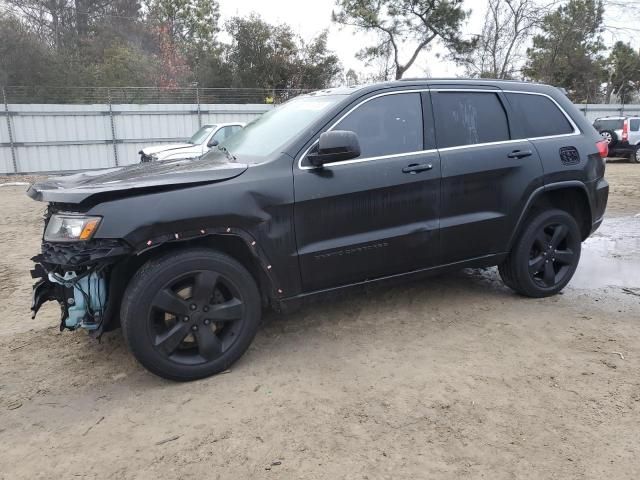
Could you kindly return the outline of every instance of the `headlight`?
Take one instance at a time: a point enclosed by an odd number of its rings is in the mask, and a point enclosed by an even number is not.
[[[48,222],[44,236],[44,241],[59,241],[57,242],[90,240],[100,224],[101,217],[77,215],[71,214],[53,214]]]

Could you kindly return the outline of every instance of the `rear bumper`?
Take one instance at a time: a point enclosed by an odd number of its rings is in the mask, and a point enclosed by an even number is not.
[[[609,191],[609,185],[605,178],[600,179],[595,181],[593,186],[594,192],[592,210],[592,226],[590,234],[593,234],[600,226],[603,220],[607,204]]]

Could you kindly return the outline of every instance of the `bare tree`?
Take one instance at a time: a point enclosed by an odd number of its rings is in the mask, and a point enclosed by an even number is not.
[[[455,57],[457,61],[465,66],[467,75],[474,77],[496,78],[505,79],[514,78],[524,57],[526,42],[530,38],[544,16],[556,2],[541,5],[534,0],[489,0],[485,20],[481,34],[477,37],[477,48],[467,55]]]
[[[375,43],[360,50],[357,57],[369,61],[384,57],[391,56],[395,78],[400,79],[416,60],[419,54],[427,49],[436,39],[451,51],[458,52],[466,51],[472,44],[461,39],[461,30],[468,13],[463,9],[462,0],[336,0],[338,11],[333,13],[332,18],[335,23],[354,28],[359,31],[377,33],[377,39]],[[403,52],[411,52],[406,60],[401,60]],[[387,72],[383,72],[386,77]]]
[[[637,0],[603,0],[604,11],[603,18],[604,22],[603,26],[604,30],[611,36],[614,41],[626,41],[636,38],[640,32],[640,26],[637,21],[640,16],[640,2]],[[637,20],[631,24],[630,19]]]

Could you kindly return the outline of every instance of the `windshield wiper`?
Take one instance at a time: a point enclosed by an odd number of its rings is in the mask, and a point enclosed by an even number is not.
[[[226,147],[222,145],[218,145],[218,150],[223,151],[228,160],[232,161],[236,161],[236,157],[233,155],[231,153]]]

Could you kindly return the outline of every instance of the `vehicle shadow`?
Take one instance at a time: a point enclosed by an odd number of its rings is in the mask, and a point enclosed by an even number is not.
[[[447,328],[451,321],[451,313],[468,314],[465,310],[474,310],[488,304],[497,304],[516,295],[501,284],[496,268],[468,269],[417,280],[399,281],[390,284],[355,287],[343,292],[327,294],[309,301],[293,313],[278,313],[268,310],[264,312],[263,322],[249,351],[232,367],[230,371],[251,371],[296,348],[305,342],[323,342],[335,335],[362,340],[362,330],[374,332],[398,328],[400,324],[411,331]],[[136,389],[153,389],[175,384],[150,374],[136,362],[128,350],[120,329],[105,334],[99,343],[87,335],[59,334],[51,327],[58,352],[48,352],[55,356],[55,371],[64,372],[74,371],[79,385],[86,382],[135,385]],[[91,365],[90,372],[85,371],[83,365]],[[41,348],[53,348],[43,344]],[[37,339],[38,344],[44,339]]]

